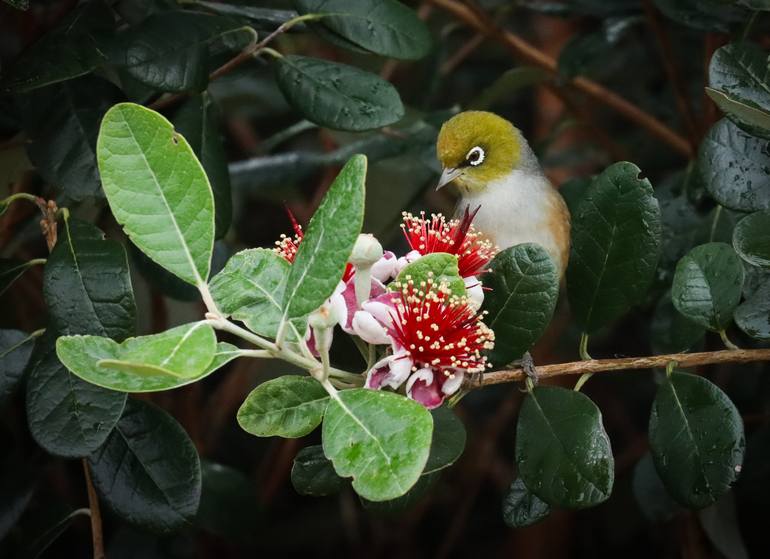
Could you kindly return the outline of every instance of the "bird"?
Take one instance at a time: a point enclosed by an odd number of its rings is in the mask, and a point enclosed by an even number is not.
[[[545,175],[537,158],[524,136],[510,121],[494,113],[485,111],[464,111],[453,116],[442,125],[437,138],[436,152],[443,169],[436,190],[452,183],[458,187],[461,195],[457,208],[458,215],[468,207],[479,208],[472,224],[502,250],[518,244],[530,242],[542,246],[552,259],[562,281],[568,263],[570,247],[570,214],[564,199]]]
[[[543,247],[554,263],[561,283],[569,260],[571,223],[569,210],[562,196],[545,175],[537,158],[521,131],[505,118],[487,111],[466,111],[458,113],[443,124],[437,137],[436,152],[443,169],[436,190],[452,183],[458,186],[461,196],[455,213],[468,215],[469,207],[475,208],[474,226],[501,249],[523,243],[535,243]],[[536,384],[538,376],[531,354],[527,351],[514,365],[520,365],[531,381]]]

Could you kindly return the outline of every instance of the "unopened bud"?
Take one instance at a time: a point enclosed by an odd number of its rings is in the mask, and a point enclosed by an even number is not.
[[[310,314],[308,318],[308,325],[315,330],[332,328],[343,319],[342,318],[339,307],[331,304],[328,300],[318,309]]]

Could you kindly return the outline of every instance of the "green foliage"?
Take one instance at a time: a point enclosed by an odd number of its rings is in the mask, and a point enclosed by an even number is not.
[[[766,340],[770,339],[770,301],[770,282],[764,282],[757,290],[735,309],[734,315],[734,319],[737,326],[750,337],[761,340]]]
[[[485,297],[484,308],[489,313],[486,322],[495,333],[495,347],[489,354],[490,361],[497,366],[503,366],[522,356],[540,337],[549,323],[555,309],[559,290],[558,273],[554,264],[544,249],[538,245],[527,243],[508,248],[498,253],[490,264],[488,273],[483,276],[483,285],[490,290]]]
[[[648,179],[639,179],[640,169],[631,163],[621,162],[609,167],[592,181],[572,218],[572,245],[567,276],[567,287],[571,307],[580,326],[589,334],[618,318],[643,299],[652,281],[660,253],[661,237],[661,223],[660,210]]]
[[[702,508],[713,503],[728,490],[740,472],[745,445],[742,421],[740,415],[728,397],[715,385],[702,377],[676,372],[660,385],[650,416],[649,426],[651,451],[658,472],[670,495],[682,505],[693,508]]]
[[[318,497],[332,495],[338,493],[345,483],[336,473],[330,460],[325,457],[322,445],[314,445],[302,449],[295,457],[291,472],[291,482],[296,491],[302,495]]]
[[[514,528],[522,528],[536,523],[547,517],[550,512],[550,506],[528,490],[521,478],[516,478],[512,483],[508,492],[504,498],[502,507],[503,511],[503,518],[507,526]]]
[[[0,261],[0,296],[2,296],[11,286],[17,280],[35,263],[29,262],[31,261],[26,262],[18,260],[1,258]]]
[[[422,474],[424,476],[432,474],[450,466],[459,459],[464,450],[466,441],[466,432],[462,423],[448,407],[443,406],[430,411],[433,418],[433,434],[428,459]]]
[[[747,262],[755,266],[770,267],[770,212],[757,212],[743,218],[736,226],[733,232],[732,242],[734,250]]]
[[[411,280],[418,287],[424,284],[431,278],[436,285],[444,283],[453,295],[461,296],[465,294],[465,284],[459,273],[457,256],[446,253],[430,253],[405,266],[396,279],[398,285],[394,285],[392,289],[397,289],[406,285]]]
[[[34,337],[17,330],[0,330],[0,407],[9,398],[19,384],[32,352]]]

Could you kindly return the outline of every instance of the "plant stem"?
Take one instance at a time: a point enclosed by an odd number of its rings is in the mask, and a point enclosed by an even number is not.
[[[588,352],[588,345],[589,335],[585,333],[581,333],[579,345],[579,354],[581,359],[586,361],[588,360],[592,360],[592,358]]]
[[[540,379],[568,375],[657,368],[664,368],[672,361],[676,361],[681,368],[688,368],[705,365],[728,363],[745,363],[770,361],[770,349],[735,349],[710,352],[666,354],[662,355],[628,358],[590,360],[538,366],[538,375]],[[520,367],[512,369],[504,370],[487,373],[475,379],[469,379],[470,388],[474,388],[523,380],[527,377],[524,371]]]
[[[87,460],[83,457],[82,462],[87,489],[89,503],[93,550],[93,559],[105,559],[103,540],[102,522],[98,497],[92,482],[89,466]]]
[[[726,347],[731,350],[739,350],[740,348],[731,341],[728,337],[725,330],[721,330],[719,333],[722,340],[725,346]]]
[[[33,203],[39,206],[39,200],[37,196],[27,193],[23,192],[19,192],[8,197],[0,201],[0,206],[9,205],[14,202],[18,200],[25,200]]]

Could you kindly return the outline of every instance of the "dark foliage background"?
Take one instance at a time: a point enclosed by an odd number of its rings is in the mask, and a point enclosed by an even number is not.
[[[490,109],[516,122],[535,149],[548,175],[573,204],[591,176],[616,160],[634,161],[651,181],[663,212],[665,248],[646,303],[591,337],[593,357],[635,356],[676,350],[682,329],[665,321],[674,311],[664,302],[677,260],[694,245],[709,241],[732,242],[732,230],[741,213],[719,207],[704,188],[696,150],[722,114],[704,93],[711,56],[717,48],[743,35],[767,48],[770,21],[763,11],[756,18],[738,2],[667,0],[479,1],[408,2],[430,28],[434,47],[419,61],[401,61],[343,49],[302,27],[278,37],[271,46],[281,51],[346,63],[374,72],[396,85],[407,112],[398,124],[368,132],[340,132],[310,124],[284,100],[267,58],[248,61],[208,84],[206,98],[186,98],[159,107],[188,136],[196,133],[183,112],[201,110],[190,103],[211,103],[215,134],[222,134],[222,154],[212,154],[211,173],[231,185],[232,219],[216,244],[220,262],[243,247],[268,246],[291,228],[285,207],[305,224],[341,166],[353,152],[365,152],[370,158],[365,229],[391,248],[404,250],[398,224],[403,210],[453,212],[452,194],[432,190],[439,170],[433,145],[439,125],[455,110],[474,108]],[[155,403],[175,417],[190,436],[203,462],[203,495],[194,525],[168,536],[139,529],[104,509],[106,556],[151,558],[242,557],[285,555],[398,557],[616,557],[766,557],[770,464],[770,378],[764,364],[713,366],[701,372],[725,390],[742,414],[747,434],[747,455],[738,485],[715,505],[702,511],[687,511],[670,501],[654,472],[648,451],[647,422],[661,370],[598,375],[583,389],[601,409],[616,461],[616,482],[609,501],[584,511],[555,510],[541,523],[522,529],[507,528],[501,513],[501,501],[515,475],[514,432],[522,393],[518,384],[500,385],[473,392],[457,408],[469,435],[464,455],[426,495],[401,511],[363,504],[348,487],[334,497],[300,497],[289,482],[293,459],[300,448],[321,441],[317,433],[299,440],[257,439],[240,430],[234,416],[245,395],[261,381],[289,372],[287,364],[241,359],[207,380],[170,392],[134,397]],[[98,192],[98,175],[87,146],[93,144],[100,114],[118,100],[154,103],[162,89],[139,83],[118,66],[108,66],[66,84],[0,96],[0,196],[27,191],[55,201],[128,245]],[[52,541],[42,557],[89,557],[90,527],[86,516],[76,516],[50,532],[69,513],[88,504],[80,461],[51,456],[39,447],[28,431],[24,388],[0,399],[0,556],[21,557],[36,543]],[[156,332],[198,317],[203,309],[196,296],[129,246],[139,334]],[[13,78],[22,52],[71,14],[77,2],[31,0],[26,11],[0,3],[0,72]],[[0,328],[32,332],[48,325],[41,267],[35,266],[0,296]],[[16,203],[0,219],[0,250],[4,258],[27,260],[48,256],[35,207]],[[598,98],[570,84],[575,75],[590,78],[675,130],[685,143],[680,149]],[[550,328],[533,353],[538,364],[576,360],[579,333],[563,300]],[[556,74],[536,68],[496,35],[471,29],[462,15],[478,11],[558,62]],[[136,25],[155,12],[188,8],[217,11],[222,3],[176,4],[169,0],[120,0],[107,3],[125,25]],[[206,73],[230,59],[245,41],[236,33],[221,48],[198,54]],[[746,297],[767,276],[749,265]],[[760,345],[733,326],[729,335],[741,348]],[[277,25],[263,12],[254,24],[261,37]],[[292,2],[248,2],[251,7],[292,10]],[[163,29],[170,42],[191,32],[181,24]],[[695,347],[720,349],[719,335],[708,333]],[[164,77],[172,80],[176,62],[170,57]],[[342,349],[334,359],[343,364],[353,352]],[[87,130],[67,119],[76,112]],[[571,388],[574,378],[555,381]]]

